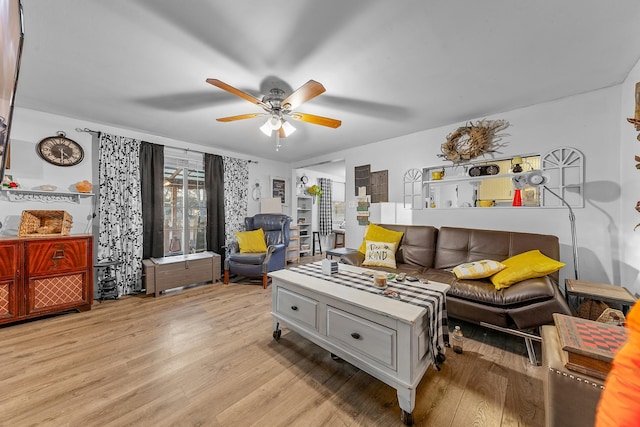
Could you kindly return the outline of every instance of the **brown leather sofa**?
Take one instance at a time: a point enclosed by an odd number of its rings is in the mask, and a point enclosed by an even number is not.
[[[558,287],[559,272],[544,277],[525,280],[498,291],[489,279],[460,280],[450,270],[462,263],[487,259],[501,261],[517,254],[537,249],[550,258],[559,260],[559,242],[556,236],[527,233],[461,228],[407,225],[381,224],[382,227],[404,233],[396,254],[397,270],[375,268],[395,272],[401,271],[414,276],[448,284],[452,287],[447,294],[447,311],[449,316],[480,324],[525,338],[531,363],[537,364],[531,340],[540,341],[538,330],[540,326],[553,323],[553,312],[571,314],[569,307]],[[354,265],[361,265],[365,256],[359,252],[342,256],[341,262]]]

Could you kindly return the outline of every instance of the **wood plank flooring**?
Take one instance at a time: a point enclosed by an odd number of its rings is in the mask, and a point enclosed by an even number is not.
[[[345,362],[332,360],[327,352],[285,328],[279,342],[272,339],[271,288],[263,290],[260,284],[233,283],[228,286],[218,283],[168,293],[157,297],[130,296],[116,301],[95,302],[90,312],[72,313],[0,328],[0,426],[402,426],[395,390]],[[529,365],[524,344],[520,339],[450,318],[450,327],[460,324],[466,337],[464,354],[458,355],[449,349],[441,372],[430,367],[418,388],[415,415],[416,426],[542,426],[544,422],[542,391],[543,368]]]

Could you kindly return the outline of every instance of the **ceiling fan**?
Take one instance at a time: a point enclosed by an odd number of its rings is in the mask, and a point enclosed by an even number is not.
[[[271,89],[269,94],[265,95],[261,100],[247,93],[216,79],[206,79],[206,82],[242,98],[262,108],[265,113],[252,113],[220,118],[216,121],[228,122],[259,117],[268,117],[266,123],[259,128],[269,137],[275,130],[277,137],[284,138],[292,134],[296,129],[285,119],[289,118],[299,121],[334,128],[341,126],[340,120],[294,111],[297,107],[321,94],[326,90],[322,84],[312,79],[286,97],[284,91],[278,88]]]

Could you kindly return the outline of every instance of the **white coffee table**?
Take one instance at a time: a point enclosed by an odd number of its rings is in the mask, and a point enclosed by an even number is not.
[[[281,336],[280,323],[332,353],[396,389],[403,422],[408,425],[413,424],[412,412],[415,406],[416,388],[433,359],[429,349],[429,317],[425,308],[346,286],[326,280],[289,270],[280,270],[269,274],[272,278],[272,297],[273,335],[277,341]],[[445,292],[450,288],[446,284],[430,282],[427,287]],[[361,268],[340,264],[340,269],[361,273]]]

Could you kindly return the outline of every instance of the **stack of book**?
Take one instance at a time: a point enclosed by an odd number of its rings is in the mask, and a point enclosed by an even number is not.
[[[567,369],[604,380],[609,372],[615,355],[628,339],[627,331],[624,327],[555,313],[554,319],[563,353],[564,362]]]

